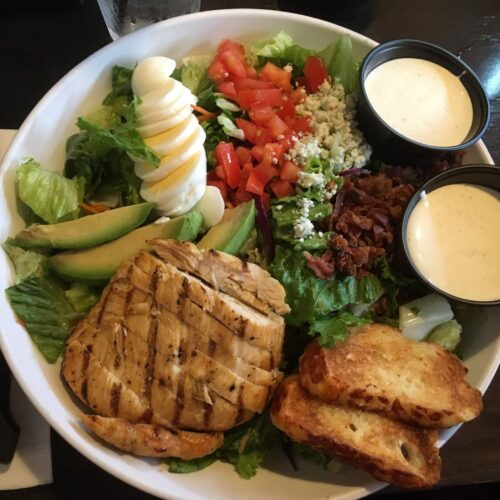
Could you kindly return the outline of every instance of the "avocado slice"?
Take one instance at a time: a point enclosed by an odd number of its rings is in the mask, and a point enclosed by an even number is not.
[[[14,240],[22,246],[31,247],[43,247],[65,249],[79,249],[98,245],[117,238],[131,231],[142,224],[146,219],[153,207],[153,203],[143,203],[109,210],[97,214],[85,216],[75,220],[50,225],[38,224],[33,224],[18,233]]]
[[[97,283],[105,281],[111,277],[122,262],[133,257],[142,250],[149,250],[146,240],[157,238],[163,239],[194,240],[197,236],[203,224],[203,217],[198,211],[192,211],[184,215],[161,223],[154,223],[137,229],[113,241],[91,248],[78,251],[69,251],[60,253],[49,258],[49,266],[62,277],[71,280],[83,280],[87,282]]]
[[[197,246],[203,249],[212,249],[221,251],[233,255],[237,255],[249,236],[255,225],[255,203],[253,199],[251,201],[241,204],[234,208],[225,210],[222,220],[217,224],[212,227],[200,241]]]

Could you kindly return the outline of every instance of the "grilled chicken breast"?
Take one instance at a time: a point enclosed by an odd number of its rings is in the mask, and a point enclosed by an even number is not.
[[[119,418],[111,418],[94,415],[83,415],[82,420],[98,437],[120,449],[140,456],[159,457],[176,457],[188,460],[199,458],[211,453],[221,446],[223,439],[223,433],[204,433],[185,431],[172,431],[156,425],[146,424],[134,424]]]
[[[72,391],[97,414],[103,417],[122,419],[131,424],[151,424],[151,428],[134,428],[121,426],[118,435],[154,433],[154,425],[172,429],[216,432],[226,430],[249,419],[254,413],[263,411],[282,375],[278,368],[281,360],[285,320],[275,311],[287,311],[282,286],[266,272],[255,266],[243,264],[239,259],[213,251],[199,251],[195,245],[184,245],[184,257],[192,263],[191,267],[178,268],[179,259],[172,259],[176,265],[170,264],[168,251],[162,254],[163,260],[145,252],[122,264],[104,291],[100,301],[76,327],[68,339],[63,362],[62,373]],[[236,292],[227,286],[214,287],[215,280],[207,279],[206,269],[198,272],[195,263],[201,261],[213,265],[213,275],[223,277],[223,281],[240,283]],[[113,444],[123,443],[123,439],[114,437],[107,431],[99,435]],[[248,288],[244,276],[248,271],[258,283],[259,293],[250,279]],[[212,443],[218,439],[218,435],[207,434],[206,438]],[[275,290],[269,300],[264,290]],[[151,241],[153,248],[160,247],[158,241]],[[156,451],[151,448],[151,456],[156,456]],[[259,308],[255,304],[269,304]]]

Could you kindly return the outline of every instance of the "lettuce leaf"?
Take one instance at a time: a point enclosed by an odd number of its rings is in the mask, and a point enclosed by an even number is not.
[[[356,316],[346,311],[343,311],[334,316],[318,318],[312,322],[309,328],[308,334],[314,337],[319,336],[319,344],[324,347],[332,347],[338,342],[344,340],[348,334],[347,326],[359,326],[368,324],[372,322],[371,319]]]
[[[84,284],[74,283],[69,289],[64,292],[66,298],[76,312],[87,314],[86,313],[99,301],[101,293],[97,290],[90,287]]]
[[[286,291],[286,299],[291,308],[291,312],[285,318],[289,325],[298,326],[315,321],[316,319],[344,309],[348,304],[370,304],[376,301],[384,292],[382,284],[376,276],[370,275],[359,279],[352,276],[340,277],[329,280],[322,280],[316,277],[306,264],[306,260],[302,254],[303,253],[277,246],[275,258],[270,267],[270,271],[274,278],[278,279]]]
[[[75,310],[66,297],[63,288],[55,281],[48,278],[30,277],[24,281],[6,289],[6,293],[17,317],[23,324],[37,346],[49,363],[54,363],[62,352],[65,342],[75,321],[81,318],[84,314]]]
[[[114,130],[106,128],[95,123],[84,117],[79,117],[76,124],[79,129],[88,133],[101,142],[101,147],[107,147],[109,150],[115,148],[126,152],[134,157],[157,166],[160,161],[159,157],[150,147],[146,145],[135,127],[129,124],[120,126]]]
[[[73,179],[69,179],[56,172],[44,171],[39,163],[30,158],[16,171],[17,186],[19,197],[34,213],[46,222],[52,224],[78,218],[80,214],[80,205],[82,201],[85,182],[84,178],[78,176]]]
[[[120,115],[124,115],[127,113],[127,109],[130,103],[132,103],[134,98],[131,83],[133,69],[117,65],[112,67],[112,73],[111,77],[112,89],[103,101],[103,105],[109,107],[114,112]]]
[[[2,247],[13,263],[16,273],[16,284],[30,277],[42,277],[46,274],[47,264],[47,256],[36,251],[31,250],[27,250],[17,245],[14,240],[9,238],[2,246]]]
[[[338,78],[345,89],[346,93],[354,93],[358,91],[359,85],[358,78],[359,68],[353,57],[352,48],[352,42],[349,35],[343,35],[335,42],[329,45],[317,54],[322,58],[322,59],[332,79]]]
[[[250,46],[249,51],[249,56],[255,60],[258,56],[269,57],[281,57],[285,53],[286,49],[294,45],[294,41],[292,37],[282,30],[270,40],[264,40],[257,42]]]
[[[268,414],[264,413],[256,416],[248,422],[226,432],[223,445],[213,453],[203,458],[191,460],[169,459],[169,472],[180,473],[190,473],[206,468],[218,459],[232,464],[239,476],[245,479],[249,479],[255,475],[265,456],[278,440],[279,432],[272,424]]]
[[[343,465],[340,461],[325,454],[315,449],[301,443],[296,442],[292,442],[291,444],[293,452],[297,453],[299,455],[306,461],[312,462],[316,465],[321,467],[325,470],[333,472],[338,472],[342,469]]]

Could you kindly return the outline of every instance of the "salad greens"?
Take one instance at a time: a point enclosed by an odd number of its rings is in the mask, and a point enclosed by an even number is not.
[[[29,250],[22,248],[16,244],[15,240],[8,238],[2,247],[11,260],[14,266],[16,274],[16,283],[19,283],[30,277],[42,277],[46,274],[47,262],[47,256],[39,251]]]
[[[329,280],[322,280],[316,277],[312,271],[305,265],[305,260],[302,253],[277,245],[275,258],[270,267],[270,273],[285,287],[287,302],[291,308],[291,312],[286,317],[287,324],[294,326],[299,326],[305,323],[312,323],[317,319],[342,310],[351,304],[371,304],[380,298],[384,292],[381,281],[374,275],[368,275],[360,279],[350,276],[337,278]]]
[[[354,59],[350,35],[344,35],[320,51],[304,48],[295,44],[292,37],[284,32],[280,32],[273,39],[251,45],[250,53],[256,62],[256,67],[261,67],[267,62],[271,62],[282,68],[291,63],[293,70],[292,74],[295,79],[302,74],[308,56],[318,56],[322,58],[328,72],[332,79],[338,78],[348,93],[358,92],[358,80],[359,66]]]
[[[206,468],[217,460],[221,460],[232,464],[239,475],[246,480],[254,476],[268,451],[277,443],[280,433],[277,428],[273,426],[267,412],[256,416],[248,422],[226,432],[223,445],[213,453],[203,458],[188,461],[180,459],[169,459],[169,471],[177,473],[189,473]]]
[[[17,170],[16,175],[17,186],[19,197],[35,214],[46,222],[52,224],[78,218],[80,214],[80,204],[83,198],[85,179],[79,175],[70,180],[59,173],[44,171],[39,163],[30,158]]]
[[[135,175],[133,157],[155,165],[159,164],[160,159],[154,151],[146,145],[136,128],[135,102],[131,86],[132,69],[114,65],[112,72],[112,90],[105,98],[102,106],[85,117],[79,117],[76,124],[80,132],[69,137],[66,144],[66,159],[64,173],[67,178],[81,177],[86,180],[84,197],[85,201],[104,199],[115,197],[117,206],[140,203],[142,200],[139,193],[141,180]]]
[[[32,276],[13,286],[6,289],[6,293],[17,317],[23,324],[37,346],[48,361],[53,364],[63,351],[64,345],[74,323],[88,312],[93,302],[88,300],[82,301],[78,309],[73,306],[61,285],[52,278]],[[84,297],[80,296],[80,300]]]

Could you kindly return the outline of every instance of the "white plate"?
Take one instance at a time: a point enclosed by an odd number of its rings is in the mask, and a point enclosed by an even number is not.
[[[87,59],[66,75],[39,103],[24,122],[4,160],[0,176],[0,240],[4,241],[23,227],[23,222],[17,214],[14,187],[15,172],[22,157],[36,157],[46,168],[61,170],[63,166],[65,138],[76,130],[74,124],[76,117],[89,111],[101,101],[110,88],[110,71],[113,64],[132,66],[139,60],[149,55],[167,55],[178,60],[185,55],[213,51],[221,38],[228,37],[248,42],[270,37],[282,29],[292,35],[298,44],[313,48],[322,48],[344,33],[351,33],[356,56],[360,58],[377,43],[365,37],[326,22],[284,12],[249,10],[229,10],[199,13],[169,20],[139,31],[104,48]],[[264,466],[252,480],[246,481],[239,478],[228,464],[217,463],[201,472],[190,475],[171,475],[161,461],[141,459],[114,451],[92,438],[78,423],[79,408],[63,385],[59,373],[60,365],[48,365],[34,347],[29,337],[17,321],[3,293],[0,297],[0,346],[17,379],[30,399],[51,426],[81,453],[108,472],[138,488],[157,496],[172,498],[254,499],[259,498],[292,499],[332,498],[339,499],[357,498],[381,488],[382,484],[373,480],[366,474],[347,467],[337,475],[305,464],[296,473],[279,450],[267,459]],[[498,332],[500,321],[500,308],[484,309],[477,318],[467,312],[462,347],[471,383],[485,392],[500,362],[500,343]],[[0,251],[0,290],[13,283],[14,273],[6,256]],[[467,162],[491,163],[491,158],[480,142],[468,153]],[[441,434],[441,443],[447,440],[456,429],[451,429]]]

